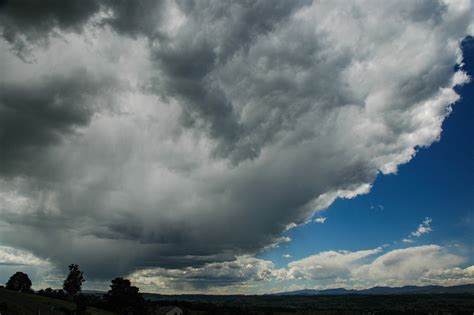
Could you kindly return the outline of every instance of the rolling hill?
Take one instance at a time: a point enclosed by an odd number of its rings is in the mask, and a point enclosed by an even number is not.
[[[349,290],[342,288],[319,290],[306,289],[302,290],[276,293],[272,295],[284,295],[288,296],[301,295],[350,295],[354,294],[365,295],[384,295],[407,294],[452,294],[469,293],[474,294],[474,284],[465,284],[467,285],[462,285],[446,287],[442,286],[414,286],[392,287],[376,287],[360,290]]]
[[[31,314],[37,315],[37,314],[60,315],[70,313],[76,309],[76,305],[74,303],[62,300],[49,298],[32,294],[22,293],[0,288],[0,314],[5,315],[27,315]],[[92,315],[114,315],[112,313],[94,308],[90,308],[86,311]]]

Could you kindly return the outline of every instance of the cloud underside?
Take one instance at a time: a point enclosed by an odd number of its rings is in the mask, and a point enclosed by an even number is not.
[[[94,1],[78,2],[43,2],[39,11],[30,10],[29,1],[7,3],[1,13],[3,41],[0,49],[6,75],[1,77],[2,93],[0,100],[0,238],[3,244],[28,250],[60,267],[75,261],[93,278],[105,278],[146,268],[202,268],[213,263],[229,263],[237,256],[252,254],[281,241],[281,234],[290,223],[302,223],[315,211],[322,210],[339,197],[349,198],[368,191],[378,172],[391,173],[414,156],[417,148],[430,145],[440,137],[442,123],[458,96],[452,88],[468,80],[458,65],[462,63],[461,41],[471,29],[472,13],[469,2],[454,5],[434,1],[366,3],[290,1],[261,1],[227,4],[217,2]]]
[[[170,269],[159,268],[145,269],[130,274],[131,279],[146,290],[154,290],[160,292],[212,292],[216,293],[243,292],[261,293],[270,290],[279,290],[303,288],[315,288],[319,289],[340,287],[361,289],[376,286],[433,285],[442,285],[446,286],[472,283],[474,279],[474,266],[460,268],[459,264],[464,263],[466,258],[454,253],[452,249],[435,245],[425,245],[387,251],[382,248],[357,251],[326,251],[289,263],[286,268],[277,268],[269,261],[246,256],[239,256],[233,261],[221,263],[212,263],[196,268]]]

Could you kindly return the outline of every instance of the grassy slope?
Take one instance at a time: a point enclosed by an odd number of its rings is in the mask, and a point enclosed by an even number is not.
[[[0,288],[0,313],[8,315],[20,315],[39,314],[39,312],[42,314],[58,315],[63,314],[68,311],[74,310],[76,307],[74,303],[35,295],[16,292]],[[92,315],[112,315],[113,313],[97,309],[91,308],[87,311]],[[6,304],[7,309],[4,308]]]

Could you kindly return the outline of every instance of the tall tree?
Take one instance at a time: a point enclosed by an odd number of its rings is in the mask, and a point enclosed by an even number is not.
[[[139,292],[139,288],[132,286],[128,279],[116,278],[112,280],[111,288],[108,292],[104,297],[107,303],[111,309],[120,314],[143,314],[145,307],[145,302],[143,296]]]
[[[31,285],[32,287],[32,283],[29,277],[26,273],[20,272],[16,272],[16,273],[12,275],[6,284],[6,289],[22,292],[32,292]]]
[[[66,279],[63,284],[63,289],[67,292],[69,296],[73,296],[77,293],[81,291],[82,285],[85,280],[82,271],[79,270],[79,266],[76,264],[72,264],[70,265],[69,266],[69,273]]]

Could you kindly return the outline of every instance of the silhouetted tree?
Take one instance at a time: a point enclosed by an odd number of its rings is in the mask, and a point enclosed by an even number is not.
[[[108,292],[104,297],[105,300],[109,306],[112,310],[121,314],[143,314],[145,307],[145,302],[143,296],[139,292],[139,288],[132,286],[128,279],[116,278],[112,280],[111,288]]]
[[[28,292],[28,293],[32,292],[31,285],[32,287],[32,283],[27,274],[22,272],[16,272],[16,273],[12,275],[6,284],[6,289],[22,292]]]
[[[38,296],[39,295],[57,299],[63,299],[63,300],[67,299],[67,296],[63,289],[53,289],[49,287],[48,288],[37,291]]]
[[[69,296],[73,296],[77,293],[81,291],[82,284],[86,280],[84,279],[82,271],[79,270],[79,266],[76,264],[73,264],[69,265],[69,273],[66,279],[63,284],[63,289],[67,292]]]

